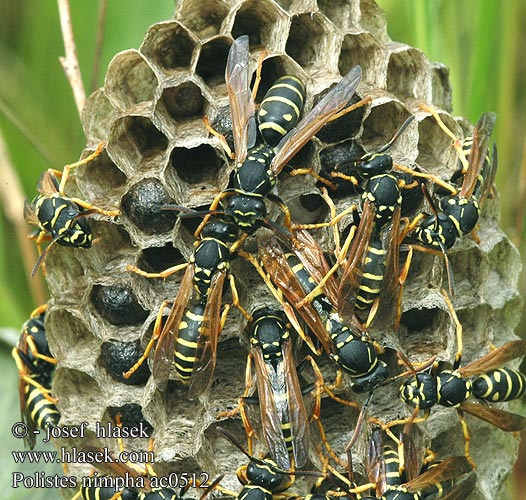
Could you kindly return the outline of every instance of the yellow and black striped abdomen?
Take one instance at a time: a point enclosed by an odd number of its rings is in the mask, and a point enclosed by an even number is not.
[[[198,340],[201,332],[200,332],[203,322],[203,315],[205,307],[204,302],[200,302],[186,310],[182,319],[179,325],[179,331],[174,355],[175,359],[175,368],[182,382],[187,382],[191,379],[194,365],[197,359]]]
[[[293,128],[297,125],[302,111],[305,97],[305,87],[298,79],[292,76],[284,76],[278,80],[269,90],[265,96],[258,113],[259,130],[266,144],[272,147],[276,146],[283,137]]]
[[[526,392],[526,376],[518,371],[506,368],[502,368],[488,372],[477,377],[473,382],[473,393],[475,397],[491,402],[499,402],[510,401],[522,397]]]
[[[399,458],[398,453],[389,446],[384,446],[384,458],[385,468],[386,484],[389,486],[398,486],[401,484],[400,469],[400,462]]]
[[[26,415],[35,425],[41,429],[45,429],[49,425],[53,426],[57,425],[60,417],[60,413],[54,403],[50,402],[44,395],[41,389],[30,384],[27,384],[25,389],[26,393],[26,399],[25,403],[26,409]],[[47,391],[49,396],[51,391]]]
[[[386,267],[386,253],[381,238],[374,231],[370,239],[367,251],[366,260],[363,271],[362,278],[356,300],[356,309],[363,310],[370,308],[375,299],[379,296]]]

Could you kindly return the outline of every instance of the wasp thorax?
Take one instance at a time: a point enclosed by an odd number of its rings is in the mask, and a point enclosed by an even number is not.
[[[420,373],[415,376],[410,377],[400,388],[400,396],[405,402],[413,406],[417,406],[421,409],[429,409],[437,403],[437,385],[436,378],[430,374],[426,373]]]
[[[462,377],[459,373],[454,371],[444,370],[438,375],[437,380],[438,402],[442,405],[448,407],[455,407],[459,405],[470,397],[472,392],[472,384],[470,380]]]

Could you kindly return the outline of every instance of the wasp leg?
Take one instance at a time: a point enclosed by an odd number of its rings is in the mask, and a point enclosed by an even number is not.
[[[406,418],[393,420],[385,424],[384,425],[388,428],[390,428],[398,425],[403,426],[408,425],[406,424],[421,423],[425,422],[428,420],[430,413],[430,409],[425,410],[423,415],[421,417],[417,417],[420,410],[418,406],[416,406],[412,414]]]
[[[65,186],[72,170],[82,165],[89,163],[94,159],[100,155],[106,144],[105,142],[100,142],[97,147],[95,151],[85,158],[75,163],[64,166],[63,171],[56,174],[61,177],[61,181],[58,190],[60,195],[64,196],[65,190]]]
[[[203,116],[203,122],[206,129],[209,133],[219,139],[221,145],[227,155],[231,160],[235,160],[235,155],[230,148],[224,135],[220,133],[212,127],[207,116]]]
[[[247,362],[245,374],[245,390],[242,397],[239,398],[237,407],[228,412],[221,412],[216,415],[216,419],[230,418],[239,413],[244,427],[247,438],[248,455],[253,455],[253,438],[256,433],[249,420],[245,408],[245,398],[247,398],[252,388],[252,354],[249,353],[247,357]]]
[[[458,194],[458,190],[443,180],[433,174],[424,173],[415,171],[405,166],[395,163],[393,165],[396,170],[407,173],[414,177],[428,179],[434,183],[449,191],[454,195]],[[415,187],[412,185],[408,185],[407,188]]]
[[[36,317],[47,311],[48,305],[47,303],[41,305],[36,308],[31,312],[30,317],[31,319]]]
[[[453,273],[447,253],[437,250],[421,246],[422,245],[412,244],[411,247],[415,250],[421,252],[443,257],[445,262],[447,278],[448,280],[448,286],[450,295],[454,295],[454,287],[455,289],[454,282]]]
[[[462,336],[463,329],[450,298],[446,291],[443,289],[441,289],[441,293],[448,308],[450,315],[453,320],[455,324],[457,341],[457,351],[454,362],[453,369],[455,370],[459,368],[461,361],[462,354],[463,348],[463,334]]]
[[[321,176],[317,173],[311,168],[296,168],[287,173],[292,176],[305,175],[309,175],[316,179],[316,180],[329,187],[333,190],[337,190],[337,185],[331,182],[327,179]]]
[[[469,444],[471,439],[468,427],[463,413],[461,410],[457,410],[461,427],[462,427],[462,432],[464,437],[465,443],[464,450],[465,448],[465,455],[467,459],[474,469],[478,466],[476,464],[473,460],[470,454],[469,449]]]
[[[326,385],[324,381],[323,376],[317,365],[311,357],[307,355],[306,359],[309,359],[315,375],[318,384],[322,387],[324,392],[332,399],[337,402],[354,408],[358,408],[358,404],[354,402],[343,399],[334,394],[334,390],[338,388],[341,384],[342,378],[342,371],[338,368],[336,379],[332,385]]]
[[[403,221],[407,221],[407,223],[404,228],[400,235],[399,240],[400,243],[412,232],[425,217],[425,213],[419,213],[413,220],[409,222],[409,219],[403,217]]]
[[[408,245],[408,254],[405,261],[404,265],[398,278],[399,284],[399,288],[398,295],[396,303],[396,314],[394,324],[394,330],[397,331],[399,327],[402,313],[402,299],[404,287],[406,282],[412,260],[413,254],[413,249],[412,245]]]
[[[254,101],[255,101],[261,80],[261,76],[263,61],[268,56],[268,52],[265,48],[260,54],[258,60],[256,71],[256,75],[254,85],[252,89],[252,97]]]
[[[419,108],[421,110],[430,113],[435,119],[438,125],[453,141],[453,146],[457,152],[459,158],[463,166],[463,172],[465,173],[467,170],[469,165],[464,152],[462,148],[462,141],[445,125],[437,111],[433,109],[426,105],[420,105]]]
[[[209,208],[209,212],[214,212],[219,206],[222,199],[230,195],[230,193],[222,191],[216,195],[213,200]],[[194,233],[194,237],[197,239],[200,235],[203,228],[207,224],[209,219],[212,214],[207,214],[203,219],[203,220],[199,225]]]
[[[312,367],[316,377],[315,392],[316,390],[315,399],[315,404],[310,421],[315,420],[318,430],[322,442],[330,456],[335,462],[344,467],[344,464],[336,454],[328,442],[324,428],[321,419],[321,395],[323,391],[330,395],[326,390],[324,380],[319,368],[314,360],[311,356],[307,356],[305,359],[309,361]]]
[[[188,262],[183,264],[180,264],[169,268],[159,273],[152,273],[144,271],[140,269],[134,265],[128,265],[126,269],[130,271],[145,277],[148,278],[161,278],[165,279],[170,276],[184,269],[188,266]]]
[[[84,200],[77,198],[70,198],[71,201],[85,209],[86,211],[81,213],[82,217],[96,213],[110,217],[114,217],[120,215],[120,210],[106,210],[99,207],[93,205],[89,203]]]
[[[333,121],[343,116],[356,109],[372,102],[372,97],[368,96],[354,104],[345,108],[341,111],[332,116],[328,121],[329,122]]]
[[[55,404],[58,402],[58,399],[50,395],[51,393],[50,389],[42,385],[29,376],[25,375],[21,377],[25,382],[39,389],[39,390],[44,398],[50,402],[50,403]]]
[[[52,364],[57,364],[58,362],[55,358],[44,355],[39,353],[34,341],[32,337],[28,336],[26,339],[28,345],[34,357],[42,360]]]
[[[18,371],[21,379],[25,382],[37,388],[48,401],[55,404],[59,401],[50,395],[51,392],[49,388],[47,388],[38,382],[33,378],[27,374],[27,368],[20,356],[18,352],[17,347],[14,347],[11,352],[17,366]]]
[[[353,204],[337,215],[332,216],[332,209],[331,212],[331,220],[327,222],[323,222],[310,224],[293,224],[292,227],[293,230],[306,229],[316,229],[326,227],[333,227],[337,232],[337,225],[340,220],[357,209],[357,205]],[[338,238],[338,246],[339,244],[339,236]]]
[[[324,277],[320,281],[315,288],[308,293],[303,299],[296,304],[296,307],[299,308],[307,303],[312,301],[315,296],[323,289],[323,287],[328,280],[345,261],[345,256],[354,237],[357,228],[353,226],[350,231],[339,254],[336,257],[336,262]],[[349,207],[350,210],[353,207]]]
[[[284,215],[284,224],[286,228],[290,231],[292,231],[292,221],[290,211],[287,205],[277,196],[272,193],[267,194],[267,199],[268,199],[276,204],[282,211]]]
[[[252,317],[241,305],[239,301],[239,296],[235,282],[235,277],[230,273],[228,277],[230,284],[232,296],[232,304],[238,309],[248,322],[252,322]],[[221,320],[221,329],[222,329],[226,320],[226,315],[230,307],[226,308],[226,314],[224,310]]]
[[[152,336],[146,347],[144,352],[134,365],[127,371],[123,373],[123,377],[127,379],[147,360],[150,353],[155,343],[161,334],[162,330],[162,324],[163,312],[166,306],[172,302],[164,300],[162,303],[156,318],[153,329]]]

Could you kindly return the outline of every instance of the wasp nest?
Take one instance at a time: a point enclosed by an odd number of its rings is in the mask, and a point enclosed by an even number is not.
[[[234,38],[249,34],[252,72],[262,49],[267,49],[257,102],[280,75],[293,74],[307,85],[306,109],[356,64],[364,71],[357,95],[373,97],[371,103],[327,126],[294,158],[293,165],[329,170],[338,162],[370,152],[385,144],[412,113],[416,118],[389,150],[396,162],[449,179],[458,166],[456,153],[433,117],[417,108],[423,102],[438,109],[444,122],[457,136],[468,136],[473,125],[451,116],[451,90],[446,67],[430,61],[420,50],[392,41],[387,34],[384,14],[372,0],[337,2],[317,0],[182,0],[173,19],[150,27],[140,48],[121,52],[111,60],[103,87],[90,97],[82,115],[89,153],[101,141],[108,142],[103,154],[77,171],[76,182],[84,200],[122,210],[117,220],[94,216],[89,219],[98,241],[90,250],[54,247],[46,261],[48,283],[53,297],[45,325],[51,349],[59,362],[53,382],[63,425],[108,421],[120,408],[134,423],[143,419],[153,431],[156,473],[206,471],[211,477],[224,472],[226,485],[239,490],[232,472],[247,460],[216,432],[216,412],[232,409],[243,392],[247,349],[238,341],[246,320],[233,308],[221,335],[214,378],[209,392],[190,402],[185,388],[174,382],[164,394],[156,390],[146,362],[130,380],[121,377],[148,343],[161,302],[174,299],[183,272],[166,279],[147,279],[126,270],[130,263],[153,273],[187,261],[193,252],[193,233],[200,219],[178,218],[175,212],[160,209],[170,203],[193,208],[207,208],[215,195],[227,187],[233,166],[217,139],[209,134],[202,121],[205,116],[231,141],[225,74],[227,55]],[[454,305],[464,329],[464,363],[483,355],[491,343],[498,346],[514,338],[521,302],[516,285],[520,266],[518,253],[497,225],[498,198],[486,202],[476,238],[460,238],[448,255],[455,279]],[[402,349],[415,362],[437,355],[439,360],[452,361],[456,350],[455,328],[439,289],[446,286],[443,257],[416,252],[403,295],[403,312],[398,336],[372,330],[372,336],[381,344]],[[472,498],[506,498],[503,480],[509,475],[517,450],[517,438],[468,416],[473,459],[478,463],[478,489]],[[278,183],[279,194],[290,207],[294,220],[307,223],[326,219],[328,211],[311,176],[284,177]],[[444,456],[464,453],[460,428],[455,411],[437,406],[424,426],[426,444]],[[324,397],[321,416],[329,441],[340,456],[354,429],[356,412]],[[246,309],[274,302],[263,283],[247,262],[239,258],[232,264],[242,303]],[[386,421],[409,414],[393,385],[377,390],[368,413]],[[60,445],[82,448],[88,445],[115,447],[115,441],[99,442],[92,436],[87,441],[59,440]],[[245,442],[240,421],[236,417],[222,423]],[[338,212],[357,200],[356,196],[334,196]],[[333,232],[317,231],[316,236],[329,250]],[[130,440],[125,447],[144,450],[146,441]],[[71,466],[72,471],[85,475],[89,469]],[[244,245],[249,250],[256,248],[252,237]],[[358,464],[365,445],[356,446]],[[422,205],[408,214],[411,218],[422,209]],[[324,372],[334,376],[327,361]]]

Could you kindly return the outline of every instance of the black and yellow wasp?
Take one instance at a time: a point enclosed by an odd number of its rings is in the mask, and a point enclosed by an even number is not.
[[[464,366],[460,366],[460,360],[458,356],[452,370],[441,370],[437,373],[419,373],[408,378],[400,388],[400,396],[402,400],[419,410],[425,410],[424,420],[428,416],[432,407],[438,404],[447,407],[457,408],[463,427],[466,455],[469,459],[469,434],[463,418],[464,412],[486,421],[507,432],[519,431],[526,427],[526,417],[483,404],[471,403],[467,400],[472,396],[485,402],[503,402],[521,398],[526,392],[526,376],[519,371],[501,367],[507,362],[526,354],[526,341],[518,340],[509,342],[478,359]]]
[[[233,492],[218,486],[216,488],[228,495],[232,496],[240,500],[272,500],[276,497],[280,499],[282,495],[288,496],[287,490],[293,485],[296,476],[310,476],[321,477],[322,474],[312,471],[307,471],[285,470],[281,468],[270,458],[259,459],[254,457],[240,445],[232,435],[225,429],[217,426],[217,430],[223,434],[229,441],[245,455],[249,458],[250,462],[246,465],[240,466],[237,471],[237,476],[243,487],[239,493]]]
[[[363,500],[428,500],[440,498],[447,500],[460,500],[465,498],[474,488],[476,477],[473,473],[459,481],[462,477],[472,471],[472,467],[464,456],[452,456],[440,461],[429,464],[420,464],[414,445],[409,436],[403,434],[401,440],[403,446],[399,446],[397,451],[390,445],[384,443],[383,433],[376,428],[372,435],[368,452],[366,466],[369,484],[357,488],[362,491],[369,486],[374,490],[374,496],[359,496]]]
[[[298,122],[304,98],[303,85],[292,77],[286,77],[286,81],[280,80],[272,87],[264,100],[259,112],[259,129],[263,142],[257,145],[257,132],[255,106],[252,93],[250,89],[248,68],[249,56],[248,36],[244,35],[236,39],[232,45],[227,61],[226,80],[230,102],[235,151],[236,165],[232,179],[232,187],[220,193],[214,200],[210,207],[210,213],[214,213],[223,199],[227,200],[224,212],[231,217],[241,230],[246,233],[252,233],[263,224],[269,225],[266,219],[267,209],[265,202],[266,198],[278,203],[288,218],[288,210],[279,197],[271,193],[277,181],[277,177],[284,167],[321,128],[344,108],[355,92],[361,78],[361,68],[356,66],[315,106]]]
[[[65,166],[62,172],[50,169],[42,175],[37,187],[40,194],[31,201],[25,203],[24,214],[26,221],[39,227],[39,231],[35,236],[40,255],[33,269],[33,274],[35,274],[51,247],[56,243],[60,245],[79,248],[91,248],[93,241],[91,228],[85,217],[97,213],[112,217],[119,215],[119,210],[105,210],[95,206],[81,199],[69,197],[65,194],[65,186],[70,174],[71,170],[82,165],[87,164],[100,155],[104,147],[104,143],[101,143],[94,152],[84,159],[72,164]],[[47,239],[52,240],[43,252],[41,249],[41,243]]]
[[[147,273],[129,265],[128,269],[149,278],[159,277],[164,278],[182,269],[186,269],[169,314],[163,326],[162,315],[168,301],[163,302],[156,320],[152,337],[140,359],[124,376],[129,377],[147,358],[157,340],[151,373],[159,390],[165,390],[173,362],[180,381],[189,386],[189,397],[194,398],[203,392],[209,385],[215,368],[217,343],[230,306],[221,307],[226,279],[230,281],[234,304],[243,311],[238,302],[234,279],[230,272],[230,261],[235,257],[235,247],[244,240],[238,238],[238,227],[223,216],[213,216],[206,223],[201,232],[201,238],[195,242],[195,249],[189,263],[178,265],[159,273]]]
[[[60,414],[56,406],[56,400],[51,393],[51,378],[57,363],[56,359],[51,355],[45,333],[44,321],[47,308],[47,305],[43,305],[33,311],[29,320],[25,323],[17,346],[13,348],[12,355],[16,363],[19,373],[19,396],[22,419],[29,428],[25,439],[28,446],[33,450],[36,440],[37,428],[44,429],[48,426],[56,426],[60,418]]]
[[[289,323],[284,312],[266,307],[255,311],[247,328],[250,344],[250,351],[247,362],[246,379],[246,391],[240,402],[240,410],[249,441],[249,453],[252,452],[251,438],[254,433],[244,409],[244,401],[249,394],[252,384],[252,363],[256,368],[257,398],[259,403],[263,433],[271,456],[280,468],[287,470],[303,467],[308,459],[308,450],[310,441],[308,416],[305,408],[293,354]]]
[[[439,208],[434,215],[419,215],[411,225],[414,230],[411,236],[425,247],[439,250],[445,254],[455,243],[457,239],[471,232],[477,224],[480,214],[480,207],[492,189],[498,162],[496,145],[493,145],[491,158],[489,154],[489,144],[491,135],[496,119],[496,114],[487,111],[480,117],[475,126],[472,137],[466,138],[463,144],[461,153],[462,157],[467,156],[467,164],[462,172],[463,176],[461,187],[455,194],[442,196],[439,200]],[[426,106],[424,109],[432,114],[445,131],[458,142],[457,138],[445,126],[437,113]]]
[[[259,257],[264,269],[258,268],[258,263],[251,259],[271,290],[277,287],[290,305],[284,303],[284,310],[296,329],[315,353],[320,354],[310,339],[304,333],[296,318],[296,312],[314,334],[327,354],[336,362],[338,366],[351,376],[354,390],[358,392],[368,391],[388,378],[388,370],[386,364],[378,358],[376,347],[361,323],[352,310],[346,306],[347,302],[341,302],[337,281],[319,245],[306,230],[298,230],[287,244],[288,251],[283,249],[283,244],[273,234],[259,240]]]

